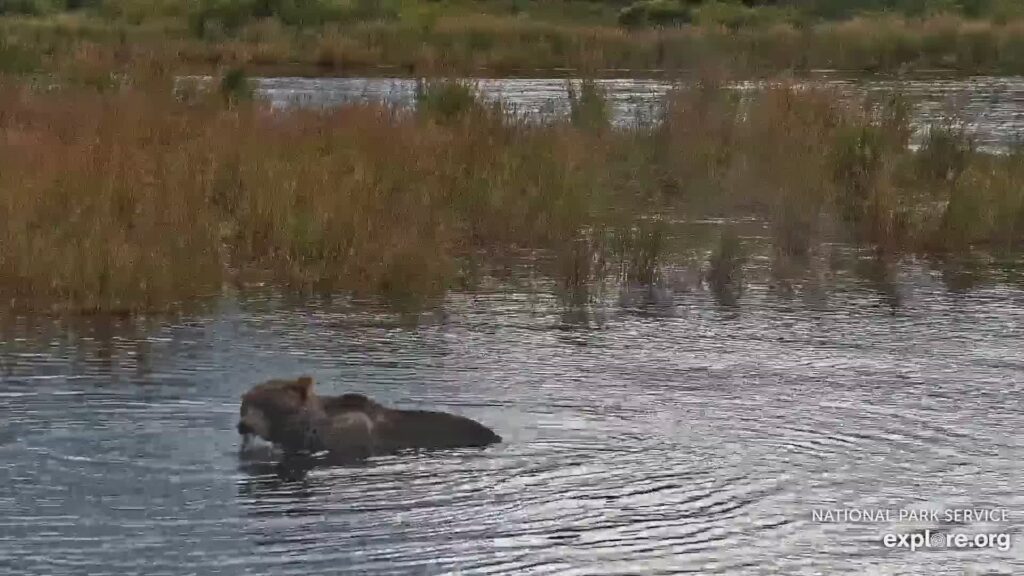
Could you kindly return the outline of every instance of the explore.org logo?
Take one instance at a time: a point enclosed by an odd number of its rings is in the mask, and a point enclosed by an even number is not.
[[[989,524],[1005,524],[1011,521],[1009,510],[1004,508],[953,508],[944,510],[928,509],[844,508],[812,509],[812,521],[827,523],[854,523],[861,524],[874,523],[897,524],[903,522],[947,525],[951,528],[960,528],[976,523]],[[1013,543],[1011,532],[982,532],[972,533],[954,532],[947,528],[914,529],[906,532],[883,531],[879,539],[883,546],[890,549],[925,550],[988,550],[1008,551]]]
[[[959,550],[982,549],[995,549],[1001,551],[1008,551],[1011,546],[1011,535],[1007,533],[982,533],[970,535],[962,533],[942,533],[925,530],[918,533],[888,533],[882,536],[881,541],[886,548],[903,548],[915,551],[923,549],[934,550]]]

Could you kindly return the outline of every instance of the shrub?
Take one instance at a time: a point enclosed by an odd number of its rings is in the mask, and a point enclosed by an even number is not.
[[[671,0],[639,0],[621,10],[618,17],[619,24],[624,26],[631,27],[650,25],[657,26],[671,26],[693,22],[693,12],[691,8],[677,1]]]
[[[578,94],[571,81],[567,82],[567,89],[570,107],[570,120],[573,125],[584,130],[599,131],[606,129],[610,126],[611,115],[603,89],[592,79],[584,79],[580,84],[580,88]]]
[[[432,80],[418,79],[416,86],[415,97],[417,105],[417,110],[423,117],[430,118],[443,122],[450,122],[462,117],[479,108],[476,91],[471,85],[463,82],[448,80]]]
[[[60,8],[47,0],[0,0],[0,14],[19,14],[36,16],[51,13]]]
[[[244,70],[236,67],[228,70],[222,77],[220,83],[220,92],[226,103],[232,105],[253,99],[255,87],[252,81],[250,81]]]

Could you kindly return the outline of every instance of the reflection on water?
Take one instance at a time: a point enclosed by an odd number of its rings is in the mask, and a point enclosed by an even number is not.
[[[370,305],[321,300],[298,304],[264,294],[226,300],[215,310],[176,321],[85,319],[72,324],[8,318],[0,351],[0,566],[14,574],[318,574],[351,573],[740,574],[1018,574],[1024,571],[1024,500],[1020,480],[1024,418],[1024,295],[1011,265],[879,261],[850,250],[812,258],[802,264],[773,261],[753,251],[740,258],[743,288],[724,306],[706,268],[664,266],[655,285],[613,288],[567,307],[554,284],[534,293],[507,283],[483,283],[476,291],[450,295],[441,308],[408,323]],[[507,441],[494,447],[376,458],[356,466],[318,467],[287,475],[270,452],[240,458],[235,424],[240,394],[258,380],[303,372],[314,374],[324,392],[362,391],[388,404],[459,412],[492,426]],[[866,523],[813,521],[812,509],[965,508],[1010,509],[1007,523]],[[882,534],[922,529],[1014,533],[1011,549],[909,551],[882,547]]]
[[[1020,145],[1020,133],[1024,127],[1024,77],[975,77],[963,79],[937,79],[931,78],[891,80],[832,78],[826,76],[807,82],[811,85],[835,87],[853,94],[877,95],[896,92],[903,93],[917,103],[917,123],[928,125],[954,112],[962,117],[982,148],[1001,148]],[[416,80],[404,78],[285,78],[259,78],[257,92],[277,107],[302,106],[329,106],[353,102],[388,102],[406,106],[415,100]],[[533,116],[565,116],[570,112],[565,79],[558,78],[536,79],[502,78],[473,80],[485,97],[503,100],[516,112]],[[658,113],[658,105],[673,83],[661,80],[619,79],[598,79],[597,83],[604,89],[615,121],[620,124],[648,121]],[[757,84],[741,84],[740,88],[752,88]]]

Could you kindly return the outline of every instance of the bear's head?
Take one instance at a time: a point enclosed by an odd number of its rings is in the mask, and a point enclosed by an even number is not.
[[[317,398],[313,391],[313,379],[308,376],[302,376],[294,380],[272,380],[256,385],[242,396],[239,421],[237,427],[239,433],[246,437],[254,435],[267,441],[287,447],[301,448],[305,443],[319,406]]]

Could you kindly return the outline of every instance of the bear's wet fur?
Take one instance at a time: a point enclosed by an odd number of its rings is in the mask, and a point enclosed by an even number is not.
[[[335,396],[318,396],[313,389],[314,383],[311,377],[303,376],[293,380],[272,380],[256,385],[243,395],[238,430],[240,434],[258,436],[291,453],[315,453],[327,451],[332,457],[357,458],[388,454],[410,449],[438,449],[464,447],[481,447],[503,441],[493,430],[469,418],[443,412],[387,408],[364,395],[352,393]]]

